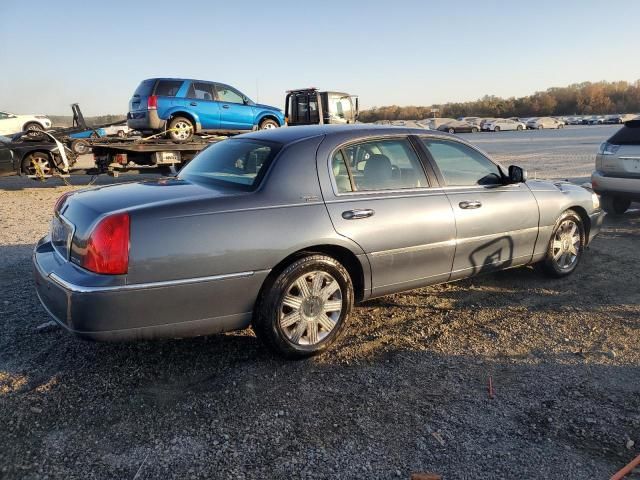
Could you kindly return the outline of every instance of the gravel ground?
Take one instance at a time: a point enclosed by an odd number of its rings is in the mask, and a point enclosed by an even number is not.
[[[585,479],[608,478],[640,452],[640,293],[637,270],[640,260],[640,209],[636,209],[621,218],[610,218],[573,276],[564,280],[549,280],[533,268],[523,268],[368,301],[356,309],[342,339],[324,356],[294,363],[275,358],[262,348],[251,331],[184,340],[102,345],[79,340],[56,328],[36,329],[49,320],[34,295],[29,257],[34,243],[46,232],[54,200],[70,187],[36,188],[17,179],[0,179],[0,274],[0,478],[134,479],[267,478],[407,478],[415,471],[437,472],[447,479]],[[489,377],[495,387],[495,398],[488,397]]]

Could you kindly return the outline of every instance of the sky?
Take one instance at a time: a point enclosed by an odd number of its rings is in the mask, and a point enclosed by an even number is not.
[[[127,112],[129,99],[141,80],[153,77],[181,77],[220,81],[236,87],[252,99],[283,108],[285,90],[314,86],[321,89],[345,91],[359,96],[361,108],[388,105],[429,105],[453,101],[476,100],[484,95],[523,96],[552,87],[587,81],[640,80],[640,62],[637,54],[640,1],[540,0],[533,2],[486,0],[428,1],[324,0],[320,2],[290,1],[148,1],[0,0],[0,110],[17,113],[70,114],[69,104],[79,102],[85,115],[120,114]]]

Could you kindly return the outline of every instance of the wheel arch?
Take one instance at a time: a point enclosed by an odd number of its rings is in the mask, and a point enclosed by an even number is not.
[[[283,126],[283,122],[281,122],[279,118],[274,113],[264,112],[258,116],[256,126],[258,126],[266,119],[270,119],[275,121],[281,127]]]
[[[579,216],[584,226],[585,234],[585,238],[588,239],[590,238],[591,221],[589,216],[585,208],[579,205],[574,205],[567,208],[567,210],[572,210],[576,212]]]
[[[179,109],[173,110],[175,111],[170,111],[167,117],[166,122],[167,128],[172,119],[176,117],[184,117],[190,120],[194,124],[195,132],[199,132],[202,128],[199,118],[195,113]]]
[[[285,268],[299,258],[312,254],[320,254],[330,256],[342,264],[349,274],[351,278],[353,286],[355,299],[357,302],[363,300],[365,296],[365,269],[362,264],[354,252],[343,246],[332,244],[320,244],[309,246],[298,250],[290,254],[273,267],[261,287],[257,298],[261,298],[263,292]]]

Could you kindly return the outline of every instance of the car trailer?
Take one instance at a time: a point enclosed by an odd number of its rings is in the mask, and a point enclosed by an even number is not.
[[[163,173],[175,174],[177,166],[185,164],[195,157],[195,155],[210,145],[218,142],[227,138],[218,136],[193,136],[189,142],[177,142],[167,139],[150,137],[137,139],[117,138],[103,138],[89,141],[94,157],[95,171],[86,173],[101,174],[105,173],[116,177],[120,173],[153,173],[154,169]]]

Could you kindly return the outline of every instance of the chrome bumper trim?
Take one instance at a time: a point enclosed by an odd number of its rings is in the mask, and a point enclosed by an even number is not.
[[[122,285],[116,286],[82,286],[74,284],[63,279],[54,273],[49,274],[49,278],[61,287],[69,291],[80,293],[111,292],[167,287],[206,282],[213,281],[249,277],[255,274],[253,271],[235,273],[183,279]]]

